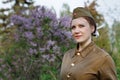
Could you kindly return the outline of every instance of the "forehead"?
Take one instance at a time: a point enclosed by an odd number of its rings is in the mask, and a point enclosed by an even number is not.
[[[86,19],[82,17],[74,19],[73,19],[71,23],[71,25],[84,24],[88,23]]]

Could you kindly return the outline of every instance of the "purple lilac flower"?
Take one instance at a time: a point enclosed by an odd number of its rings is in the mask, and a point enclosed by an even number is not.
[[[24,32],[23,36],[26,38],[30,40],[32,40],[34,37],[33,33],[29,31],[25,31],[27,32]]]
[[[53,30],[57,30],[58,28],[58,26],[59,24],[57,20],[55,21],[51,21],[50,25],[52,29]]]
[[[52,20],[50,21],[56,21],[56,14],[51,11],[53,10],[46,10],[45,15],[47,17],[50,19]]]
[[[20,35],[19,37],[18,33],[14,33],[14,35],[15,41],[19,41]]]
[[[16,24],[14,23],[19,24],[20,24],[19,18],[21,18],[19,16],[15,15],[14,14],[11,18],[11,23]]]
[[[53,47],[53,53],[58,54],[59,54],[60,50],[60,47],[56,45],[54,46]]]
[[[45,52],[47,50],[53,49],[53,54],[55,50],[59,52],[56,53],[60,53],[60,49],[59,46],[56,45],[56,42],[60,43],[60,46],[62,42],[64,42],[69,41],[67,40],[71,38],[71,35],[69,31],[68,31],[70,26],[71,18],[68,16],[60,17],[62,18],[58,19],[57,20],[56,13],[52,12],[54,11],[48,9],[43,6],[40,6],[38,7],[30,12],[31,13],[27,14],[27,17],[18,16],[16,15],[12,16],[11,21],[13,23],[17,25],[18,27],[18,32],[19,38],[24,38],[28,44],[33,45],[31,46],[36,47],[39,40],[40,41],[42,42],[39,42],[39,45],[44,48],[39,48],[40,53],[41,52]],[[31,54],[37,53],[37,50],[30,47],[29,52]],[[46,17],[47,17],[49,21],[47,22],[43,22]],[[47,23],[47,27],[48,27],[50,28],[45,28],[45,27]],[[52,39],[52,40],[49,39],[53,38]],[[50,33],[52,34],[47,34]],[[46,36],[43,35],[45,34]]]
[[[58,36],[61,35],[59,30],[57,30],[54,32],[54,36]]]
[[[41,56],[44,58],[42,59],[48,60],[50,62],[54,62],[56,58],[57,57],[53,54],[45,54]]]
[[[36,26],[37,27],[41,25],[41,21],[37,15],[36,18],[33,19],[33,26]],[[37,13],[36,12],[36,14],[37,14]]]
[[[15,15],[14,14],[11,18],[11,22],[16,25],[22,25],[24,20],[25,20],[25,18],[21,16]]]
[[[55,43],[55,41],[49,40],[47,42],[47,47],[45,47],[49,50],[51,46],[53,46]]]
[[[30,30],[34,28],[33,24],[32,23],[32,19],[30,18],[26,19],[25,18],[23,25],[25,27],[22,27],[28,30]]]
[[[33,50],[31,47],[29,50],[30,55],[31,54],[32,55],[34,51]]]
[[[46,49],[44,48],[39,48],[40,52],[45,52]]]
[[[29,51],[30,55],[35,54],[37,54],[37,50],[32,48],[30,48]]]
[[[72,33],[69,31],[63,30],[62,33],[69,39],[73,38],[72,37]]]
[[[56,58],[57,57],[53,54],[51,54],[51,56],[49,60],[49,62],[54,62]]]
[[[46,7],[41,6],[43,7],[40,6],[38,7],[34,10],[32,11],[30,15],[35,19],[38,18],[43,18],[44,17],[44,13],[43,15],[45,8]]]
[[[34,47],[38,45],[34,42],[30,41],[30,44]]]
[[[47,60],[49,60],[50,56],[50,54],[45,54],[41,56],[43,57],[43,58]]]
[[[71,17],[67,16],[63,16],[65,17],[62,17],[59,19],[61,24],[61,26],[68,27],[69,29],[71,21]]]
[[[41,27],[37,27],[36,30],[38,38],[42,36],[43,36],[43,30],[42,32]]]

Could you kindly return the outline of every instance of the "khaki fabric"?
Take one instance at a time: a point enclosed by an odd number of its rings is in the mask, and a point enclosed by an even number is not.
[[[86,8],[80,7],[78,7],[73,10],[73,14],[72,19],[76,19],[77,18],[86,16],[92,18],[94,20],[93,16],[92,15],[88,9]]]
[[[110,55],[106,52],[95,45],[94,42],[91,42],[89,45],[80,52],[78,53],[77,49],[72,49],[66,52],[63,58],[63,60],[61,68],[61,80],[117,80],[116,73],[116,71],[114,63]]]

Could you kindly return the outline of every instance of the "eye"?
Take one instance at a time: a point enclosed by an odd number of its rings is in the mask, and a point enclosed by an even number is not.
[[[79,28],[85,27],[85,26],[81,24],[77,25],[79,26]]]
[[[75,29],[75,26],[72,26],[71,29]]]

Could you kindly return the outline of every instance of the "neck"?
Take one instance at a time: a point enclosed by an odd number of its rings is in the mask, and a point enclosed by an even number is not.
[[[90,44],[92,40],[90,39],[84,42],[80,43],[79,44],[79,49],[78,47],[79,51],[82,51],[86,46]]]

